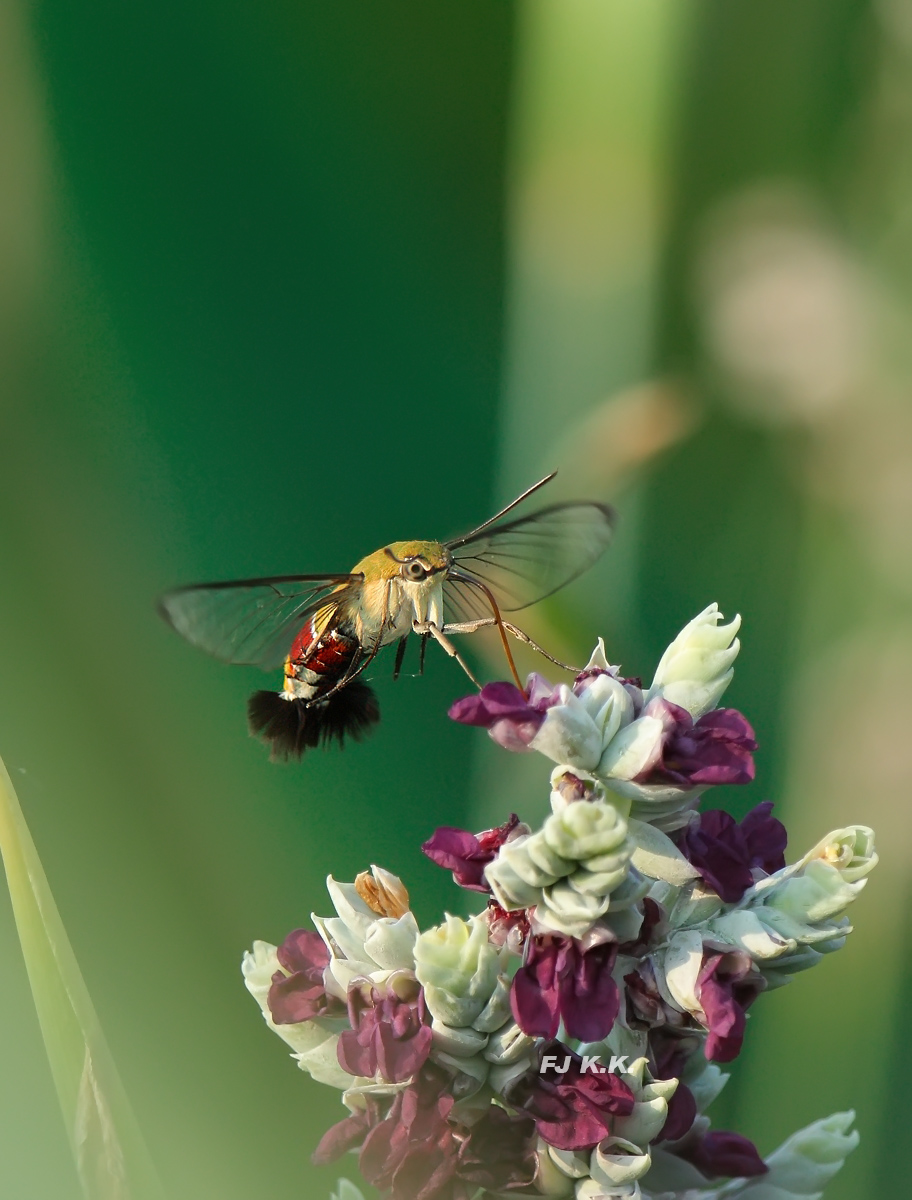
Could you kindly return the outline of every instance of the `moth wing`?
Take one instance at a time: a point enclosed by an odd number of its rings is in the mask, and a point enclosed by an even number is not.
[[[585,501],[554,504],[525,516],[486,524],[474,533],[447,543],[456,567],[456,577],[445,582],[445,601],[453,605],[453,612],[465,612],[469,606],[468,597],[474,581],[477,598],[483,596],[478,583],[489,588],[503,611],[517,611],[549,596],[586,571],[599,558],[610,542],[615,522],[614,509],[596,502]]]
[[[313,613],[322,608],[333,610],[341,604],[348,592],[348,586],[361,582],[362,576],[346,574],[287,576],[191,585],[166,592],[159,602],[159,611],[166,621],[184,638],[207,653],[227,663],[258,666],[264,669],[273,669],[282,665],[296,634]]]

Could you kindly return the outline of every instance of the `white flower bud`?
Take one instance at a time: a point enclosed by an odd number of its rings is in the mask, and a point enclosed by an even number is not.
[[[274,974],[281,969],[277,956],[277,946],[257,939],[253,944],[252,950],[244,953],[242,963],[242,971],[247,989],[256,1000],[264,1013],[268,1015],[267,998]]]
[[[797,921],[814,924],[838,917],[855,898],[866,882],[865,878],[852,883],[845,883],[838,869],[820,859],[808,864],[803,873],[784,881],[782,886],[767,893],[766,907],[777,909]]]
[[[871,828],[860,825],[853,825],[829,833],[822,839],[792,868],[793,873],[799,871],[815,861],[823,861],[838,871],[843,881],[848,884],[855,883],[868,875],[880,860],[874,848],[874,834]]]
[[[604,748],[634,716],[633,700],[625,687],[613,674],[595,675],[573,689],[562,683],[556,690],[557,702],[547,709],[543,723],[529,744],[530,748],[538,751],[557,763],[577,770],[590,771],[596,766]]]
[[[711,920],[706,927],[706,936],[746,951],[755,960],[769,960],[794,951],[797,947],[797,941],[777,933],[760,919],[765,913],[763,908],[757,910],[738,909]]]
[[[649,770],[660,758],[665,728],[663,722],[654,716],[641,716],[625,727],[607,746],[595,768],[595,773],[612,787],[619,783],[624,783]],[[634,791],[639,794],[639,788],[635,786]]]
[[[602,731],[579,699],[573,693],[567,685],[561,684],[558,689],[559,702],[547,710],[543,723],[529,744],[530,748],[538,751],[555,762],[568,764],[586,770],[592,769],[598,761],[602,748]]]
[[[398,877],[374,866],[370,873],[364,871],[354,883],[338,882],[330,874],[326,885],[338,916],[324,918],[311,913],[311,919],[330,952],[330,962],[325,979],[327,992],[344,1000],[350,983],[357,978],[368,978],[377,983],[383,982],[391,971],[414,969],[413,949],[419,930],[413,914],[407,910],[396,916],[381,915],[387,911],[399,913],[409,897]]]
[[[672,936],[661,958],[661,962],[656,961],[656,981],[663,996],[684,1011],[695,1013],[702,1012],[696,994],[697,982],[703,958],[703,936],[699,930],[684,930]]]
[[[621,1137],[614,1135],[605,1139],[592,1151],[590,1161],[590,1172],[592,1180],[603,1187],[614,1188],[620,1185],[628,1185],[642,1177],[651,1166],[651,1157],[649,1151]]]
[[[646,822],[630,819],[628,823],[629,833],[636,843],[632,858],[633,865],[643,874],[654,880],[661,880],[676,886],[682,886],[699,877],[699,873],[666,834]]]
[[[557,1150],[540,1139],[536,1150],[537,1166],[535,1176],[535,1185],[538,1192],[554,1200],[564,1200],[574,1195],[575,1179],[588,1177],[588,1160],[581,1155]],[[562,1159],[564,1155],[571,1161],[566,1168]],[[573,1168],[577,1159],[579,1164],[578,1173]]]
[[[615,1118],[612,1126],[615,1136],[644,1151],[664,1126],[668,1111],[668,1103],[676,1090],[680,1081],[676,1078],[655,1080],[649,1071],[646,1057],[641,1057],[632,1063],[628,1071],[623,1073],[623,1080],[631,1089],[634,1095],[634,1109],[628,1116]],[[611,1153],[616,1155],[620,1151],[613,1149]],[[600,1149],[605,1149],[605,1143],[601,1143]],[[594,1169],[592,1175],[597,1177]]]
[[[489,1000],[473,1022],[472,1027],[477,1030],[486,1033],[492,1033],[502,1028],[511,1015],[511,981],[501,973],[497,978],[494,989]]]
[[[339,1035],[330,1033],[311,1022],[305,1022],[296,1026],[276,1027],[277,1032],[281,1032],[283,1028],[300,1030],[303,1025],[312,1026],[314,1043],[309,1049],[301,1050],[294,1055],[300,1068],[309,1074],[317,1081],[344,1091],[351,1085],[352,1076],[343,1070],[338,1061],[337,1050]]]
[[[489,1037],[484,1054],[485,1059],[496,1065],[514,1064],[520,1062],[525,1063],[530,1057],[537,1043],[534,1037],[523,1032],[514,1020]]]
[[[488,940],[486,923],[481,917],[471,916],[468,922],[448,914],[444,923],[421,934],[415,944],[415,973],[424,990],[427,1006],[433,1017],[447,1025],[459,1028],[471,1025],[479,1017],[494,994],[501,971],[501,954]]]
[[[742,620],[737,615],[729,624],[721,625],[722,615],[714,602],[685,626],[664,653],[647,696],[647,702],[659,696],[686,709],[695,720],[717,706],[733,675],[733,665],[741,645],[735,636]]]
[[[866,877],[879,860],[874,848],[872,830],[863,826],[852,826],[831,832],[799,861],[760,881],[746,893],[743,901],[772,935],[797,944],[781,952],[789,957],[803,953],[795,947],[814,946],[821,950],[832,945],[835,949],[850,930],[844,911],[866,885]],[[816,958],[805,960],[811,966]]]
[[[560,808],[546,819],[543,829],[526,837],[514,839],[501,848],[496,859],[486,869],[485,875],[498,903],[506,909],[536,907],[536,922],[544,928],[579,937],[609,909],[612,894],[623,885],[629,874],[629,859],[636,846],[627,833],[626,821],[613,804],[598,800],[580,800]]]
[[[637,1180],[623,1184],[611,1184],[606,1181],[602,1182],[590,1177],[579,1181],[576,1186],[574,1196],[576,1200],[641,1200],[642,1194]]]

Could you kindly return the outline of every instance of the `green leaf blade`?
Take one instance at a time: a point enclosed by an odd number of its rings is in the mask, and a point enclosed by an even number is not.
[[[79,1178],[86,1200],[164,1200],[164,1193],[101,1030],[95,1010],[59,914],[7,770],[0,759],[0,847],[17,927],[39,1023]]]

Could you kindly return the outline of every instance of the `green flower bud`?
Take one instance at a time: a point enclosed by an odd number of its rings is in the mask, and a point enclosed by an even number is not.
[[[474,1029],[470,1026],[460,1027],[449,1026],[432,1016],[431,1025],[434,1049],[441,1053],[459,1058],[468,1058],[485,1050],[488,1040],[487,1035]]]
[[[560,856],[548,843],[541,830],[533,834],[518,837],[502,845],[496,857],[485,869],[485,877],[498,903],[508,911],[532,906],[538,902],[541,888],[551,885],[574,869],[574,863]]]
[[[594,923],[609,910],[610,896],[591,895],[578,891],[570,880],[563,880],[551,887],[543,890],[539,898],[535,915],[538,924],[571,937],[581,938]]]
[[[472,1025],[485,1009],[495,992],[501,972],[501,953],[488,941],[486,921],[476,916],[470,917],[468,922],[448,914],[444,923],[419,935],[415,945],[415,973],[424,990],[427,1006],[433,1017],[447,1025],[457,1028]]]
[[[563,859],[583,863],[596,859],[593,869],[602,871],[607,864],[627,861],[635,848],[628,838],[627,824],[614,805],[601,800],[572,803],[558,813],[552,813],[545,822],[542,832],[547,843]]]

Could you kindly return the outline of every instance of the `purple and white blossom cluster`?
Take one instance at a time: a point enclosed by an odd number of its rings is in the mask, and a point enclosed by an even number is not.
[[[766,1159],[740,1133],[712,1130],[705,1111],[727,1081],[721,1065],[741,1052],[750,1007],[762,991],[780,985],[842,945],[850,929],[845,912],[876,863],[871,829],[856,825],[831,832],[796,863],[785,866],[786,831],[765,801],[739,822],[721,810],[696,810],[708,787],[753,780],[754,734],[741,712],[717,706],[732,676],[738,619],[726,625],[713,605],[687,625],[667,650],[648,690],[607,663],[602,642],[571,686],[531,676],[525,689],[494,683],[452,706],[454,720],[484,727],[507,750],[539,751],[552,760],[550,815],[535,831],[514,815],[482,833],[440,827],[423,850],[485,907],[421,932],[400,879],[375,866],[351,883],[327,882],[336,916],[312,918],[316,931],[296,930],[278,947],[258,941],[244,959],[244,976],[267,1021],[313,1078],[340,1089],[349,1115],[328,1130],[314,1153],[320,1163],[357,1150],[360,1174],[390,1200],[477,1200],[497,1196],[649,1200],[785,1200],[819,1193],[857,1142],[850,1113],[834,1115],[799,1132]],[[359,1188],[343,1179],[337,1200],[360,1200]]]

